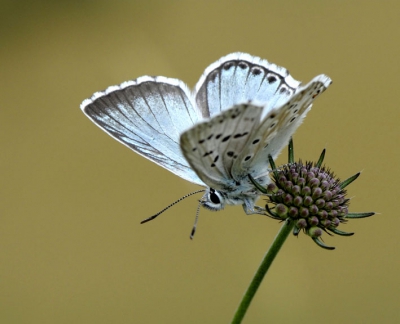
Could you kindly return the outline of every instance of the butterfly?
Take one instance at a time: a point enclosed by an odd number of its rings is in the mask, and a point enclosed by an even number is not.
[[[81,108],[85,115],[111,136],[137,153],[154,162],[184,179],[206,188],[200,202],[202,206],[214,211],[223,209],[225,205],[242,205],[246,214],[264,213],[264,209],[254,205],[260,194],[249,179],[250,174],[261,186],[270,183],[269,173],[268,156],[276,157],[285,146],[310,109],[315,98],[331,84],[331,79],[324,75],[317,76],[304,86],[293,78],[286,69],[270,63],[263,59],[244,53],[233,53],[223,57],[207,67],[192,93],[181,80],[159,76],[155,77],[143,76],[96,93],[82,102]],[[155,218],[159,213],[143,221]]]

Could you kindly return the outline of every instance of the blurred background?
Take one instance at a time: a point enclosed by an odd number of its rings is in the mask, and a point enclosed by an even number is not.
[[[400,323],[400,258],[398,230],[400,222],[394,199],[400,173],[398,168],[399,120],[398,96],[400,44],[399,1],[358,1],[350,2],[304,1],[269,2],[248,1],[0,1],[0,130],[1,134],[0,239],[0,323],[228,323],[263,256],[280,227],[279,223],[263,216],[246,216],[241,207],[230,207],[217,214],[201,209],[198,231],[193,242],[189,238],[199,197],[192,197],[173,207],[154,221],[143,225],[138,223],[180,197],[198,188],[134,153],[104,133],[84,116],[79,107],[82,100],[109,86],[144,75],[162,75],[183,80],[192,88],[206,67],[226,54],[237,51],[247,52],[288,68],[294,78],[306,82],[323,72],[333,78],[333,84],[318,100],[294,138],[296,158],[316,160],[323,148],[327,148],[326,162],[342,180],[363,169],[361,177],[349,187],[350,211],[375,211],[381,214],[368,219],[351,221],[339,229],[356,232],[353,237],[323,236],[326,244],[336,246],[335,252],[318,248],[307,236],[289,237],[256,296],[243,323]],[[286,162],[286,150],[278,162]]]

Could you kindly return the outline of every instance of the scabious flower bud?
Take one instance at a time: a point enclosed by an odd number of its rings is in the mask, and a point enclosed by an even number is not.
[[[277,215],[278,215],[283,219],[287,218],[288,216],[287,217],[288,211],[288,207],[286,205],[282,204],[278,204],[275,209]]]
[[[296,223],[296,226],[297,228],[302,229],[307,228],[307,224],[308,225],[306,220],[303,218],[299,219]]]
[[[298,162],[293,162],[293,156],[289,156],[289,163],[277,168],[271,156],[269,159],[272,170],[271,175],[272,181],[267,188],[261,191],[267,194],[269,200],[266,209],[268,215],[275,219],[294,221],[294,226],[293,233],[297,236],[301,230],[311,237],[319,246],[328,249],[334,249],[326,245],[319,239],[324,232],[330,232],[345,236],[349,236],[353,234],[344,232],[337,229],[340,224],[345,222],[350,218],[361,218],[374,215],[375,213],[348,213],[349,199],[346,198],[346,191],[344,188],[358,177],[359,173],[342,182],[326,167],[321,167],[325,153],[324,149],[317,163],[307,162],[304,165],[301,160]],[[289,152],[293,152],[293,144],[291,140],[289,144]],[[255,180],[251,178],[254,184],[256,184]],[[273,209],[269,205],[274,205]]]
[[[317,238],[321,236],[323,232],[322,232],[321,228],[314,226],[312,227],[311,227],[307,230],[307,234],[313,238]]]

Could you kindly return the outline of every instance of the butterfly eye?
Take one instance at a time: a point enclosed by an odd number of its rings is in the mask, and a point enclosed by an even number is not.
[[[209,190],[205,197],[201,200],[200,201],[203,207],[204,207],[212,211],[216,211],[221,210],[224,208],[225,202],[224,198],[221,194],[221,193],[212,188],[209,188]]]
[[[215,192],[210,192],[209,198],[212,203],[216,204],[220,204],[220,200],[218,196]]]

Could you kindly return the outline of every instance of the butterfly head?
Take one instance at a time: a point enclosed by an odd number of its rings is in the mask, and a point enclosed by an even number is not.
[[[200,200],[201,205],[206,208],[212,211],[218,211],[223,209],[225,205],[225,199],[221,192],[218,191],[212,188],[208,188],[205,193],[203,197]]]

